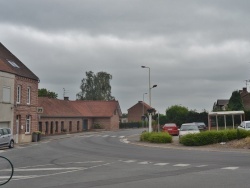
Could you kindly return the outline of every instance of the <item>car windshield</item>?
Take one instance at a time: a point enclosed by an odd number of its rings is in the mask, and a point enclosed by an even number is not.
[[[198,130],[198,127],[195,125],[182,125],[180,130],[183,131],[187,131]]]
[[[246,123],[246,128],[250,128],[250,122],[248,123]]]

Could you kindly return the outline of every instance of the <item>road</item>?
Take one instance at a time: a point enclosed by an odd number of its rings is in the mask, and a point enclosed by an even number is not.
[[[7,188],[19,187],[52,188],[57,187],[64,188],[68,187],[77,188],[93,187],[110,188],[159,187],[169,187],[173,188],[186,187],[200,187],[204,188],[225,187],[229,188],[242,187],[240,188],[249,187],[250,159],[250,152],[235,152],[196,150],[183,150],[171,148],[149,147],[140,146],[133,144],[127,142],[128,136],[141,133],[142,129],[132,129],[113,132],[108,131],[93,133],[85,133],[72,135],[66,138],[54,140],[44,140],[41,142],[17,146],[13,149],[6,149],[0,150],[0,155],[4,156],[10,159],[14,165],[15,171],[12,180],[7,184],[3,186]]]

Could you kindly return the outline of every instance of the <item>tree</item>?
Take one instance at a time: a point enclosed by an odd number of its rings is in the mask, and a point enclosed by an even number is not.
[[[115,97],[111,96],[111,91],[110,80],[112,79],[112,75],[109,74],[105,72],[99,72],[96,74],[95,74],[91,71],[87,72],[86,73],[86,78],[83,78],[81,81],[81,86],[80,84],[81,93],[80,91],[77,95],[77,99],[80,100],[113,100],[114,98]]]
[[[48,90],[44,88],[40,89],[38,89],[38,97],[43,97],[56,98],[59,97],[57,96],[59,95],[54,92]]]
[[[166,114],[168,122],[175,123],[179,126],[184,123],[185,123],[188,113],[189,113],[188,108],[182,106],[176,105],[174,105],[170,107],[166,110]]]
[[[228,103],[227,110],[232,111],[244,110],[243,104],[240,93],[238,92],[240,91],[235,90],[237,91],[233,91]]]

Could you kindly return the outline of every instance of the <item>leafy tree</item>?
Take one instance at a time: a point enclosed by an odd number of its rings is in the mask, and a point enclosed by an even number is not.
[[[99,72],[96,74],[95,74],[91,71],[87,72],[86,73],[86,78],[84,78],[82,79],[80,87],[81,90],[82,91],[77,94],[77,99],[80,100],[113,100],[114,98],[115,97],[111,96],[111,91],[110,80],[112,79],[112,75],[109,74],[105,72]]]
[[[188,109],[188,108],[182,106],[176,105],[174,105],[170,107],[166,110],[166,114],[168,122],[176,123],[179,126],[184,123],[185,123],[189,112]]]
[[[40,89],[38,89],[38,97],[43,97],[56,98],[59,97],[57,96],[59,95],[54,92],[48,90],[44,88]]]
[[[240,93],[238,92],[240,91],[235,90],[237,91],[233,91],[232,94],[231,98],[230,96],[229,102],[227,108],[227,110],[232,111],[244,110],[243,104]]]

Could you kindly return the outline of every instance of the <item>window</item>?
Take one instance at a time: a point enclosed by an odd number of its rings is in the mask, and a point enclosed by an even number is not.
[[[11,60],[7,60],[9,63],[10,64],[14,67],[16,68],[20,68],[15,62]]]
[[[30,104],[30,100],[31,88],[29,86],[27,89],[27,104]]]
[[[26,126],[25,133],[30,133],[30,127],[31,121],[31,117],[32,116],[28,115],[26,117]]]
[[[16,102],[20,104],[21,100],[21,86],[19,84],[17,87],[17,101]]]
[[[11,97],[10,94],[11,96],[11,91],[10,87],[4,86],[3,89],[3,102],[8,103],[12,102],[11,101]]]

